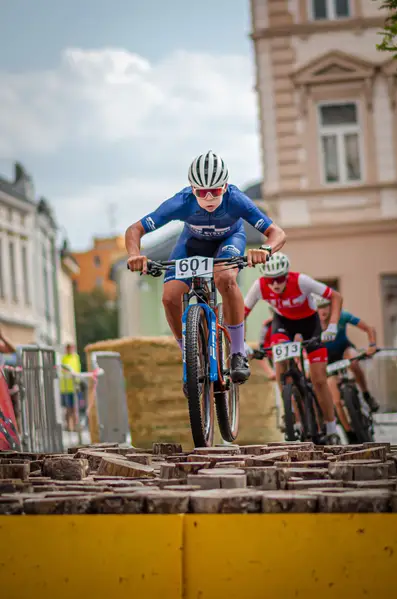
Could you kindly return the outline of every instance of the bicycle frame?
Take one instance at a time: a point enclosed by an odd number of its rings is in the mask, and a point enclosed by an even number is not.
[[[214,278],[210,276],[210,290],[208,287],[207,278],[203,277],[193,277],[191,287],[188,292],[183,294],[182,339],[183,377],[183,382],[187,384],[186,357],[186,329],[187,315],[190,308],[190,301],[193,297],[197,297],[199,304],[204,308],[209,335],[208,345],[209,349],[210,371],[210,382],[220,381],[221,389],[225,391],[226,387],[220,365],[219,350],[217,339],[218,330],[221,329],[230,343],[231,340],[228,331],[218,322],[218,318],[216,300],[216,290]],[[174,265],[175,261],[148,261],[148,273],[155,277],[160,276],[163,269]],[[233,262],[238,268],[243,268],[242,264],[247,263],[247,257],[225,259],[214,259],[215,263]]]
[[[215,311],[216,299],[216,290],[213,277],[211,280],[211,287],[209,292],[205,288],[206,280],[201,278],[193,278],[190,290],[183,295],[182,335],[182,339],[183,349],[182,353],[183,361],[183,382],[187,383],[186,354],[186,324],[188,312],[190,308],[190,301],[193,297],[197,297],[199,303],[204,309],[209,333],[209,340],[210,378],[210,382],[214,382],[218,380],[219,376],[218,367],[217,344],[217,327],[218,329],[217,315]],[[205,301],[205,296],[208,296],[208,302]]]
[[[286,371],[282,376],[282,384],[283,386],[289,382],[290,378],[302,395],[304,402],[304,407],[306,415],[306,424],[309,433],[313,438],[319,433],[320,425],[318,418],[322,413],[321,408],[319,404],[311,382],[306,375],[303,351],[303,344],[302,346],[299,358],[300,368],[298,366],[294,358],[290,358],[286,361],[288,365]],[[307,419],[307,414],[311,414],[311,418]],[[309,400],[312,395],[313,401]]]

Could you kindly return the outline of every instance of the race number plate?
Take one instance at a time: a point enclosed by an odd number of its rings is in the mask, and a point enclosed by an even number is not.
[[[293,358],[300,357],[301,351],[301,342],[290,342],[288,343],[283,343],[275,345],[272,349],[273,357],[274,362],[279,362],[287,360]]]
[[[333,363],[327,366],[327,374],[331,374],[344,369],[348,368],[350,364],[350,360],[346,359],[344,360],[340,360]]]
[[[175,267],[176,272],[175,277],[177,279],[184,279],[194,277],[207,277],[212,275],[213,271],[213,258],[204,257],[198,256],[176,260]]]

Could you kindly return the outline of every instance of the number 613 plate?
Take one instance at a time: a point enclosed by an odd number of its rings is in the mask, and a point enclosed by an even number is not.
[[[300,357],[301,351],[301,342],[290,342],[288,343],[281,343],[276,345],[272,347],[273,361],[275,362],[279,362],[287,360],[291,358],[295,358]]]
[[[212,275],[213,271],[213,258],[196,256],[177,260],[175,262],[175,279],[185,279],[193,277],[208,277]]]

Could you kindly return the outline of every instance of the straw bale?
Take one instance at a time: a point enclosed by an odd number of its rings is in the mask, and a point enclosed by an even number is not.
[[[85,347],[89,359],[90,353],[96,351],[114,351],[119,353],[123,364],[126,387],[129,422],[133,444],[146,448],[151,448],[153,442],[181,443],[185,449],[193,447],[186,399],[182,391],[182,370],[181,351],[172,337],[125,338],[95,343]],[[248,382],[240,388],[240,429],[238,439],[239,443],[246,444],[274,442],[283,440],[282,434],[276,429],[276,420],[273,384],[266,382],[260,364],[254,360],[251,364],[251,376]],[[95,407],[90,411],[90,430],[93,441],[98,441],[98,420]],[[216,432],[214,443],[220,443],[220,434]]]

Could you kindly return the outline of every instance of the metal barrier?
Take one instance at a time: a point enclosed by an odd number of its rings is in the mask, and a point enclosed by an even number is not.
[[[126,442],[129,434],[128,416],[126,395],[122,361],[119,353],[115,352],[100,351],[91,353],[92,365],[95,371],[99,369],[104,371],[104,376],[98,378],[96,393],[97,411],[99,423],[100,439],[101,442],[117,442],[122,443]]]
[[[19,379],[21,400],[22,446],[25,451],[38,452],[63,452],[61,410],[56,368],[56,353],[54,348],[30,345],[19,347],[17,351],[17,364],[19,368]]]
[[[122,365],[120,355],[114,352],[99,352],[92,354],[93,372],[74,373],[61,364],[58,355],[54,348],[30,345],[19,347],[17,351],[17,365],[15,369],[19,391],[21,411],[20,418],[21,444],[24,451],[37,452],[63,452],[63,425],[59,383],[60,377],[70,377],[73,383],[75,402],[78,444],[82,442],[82,433],[79,415],[79,387],[82,379],[93,379],[99,420],[101,441],[125,442],[129,433],[127,408]]]

